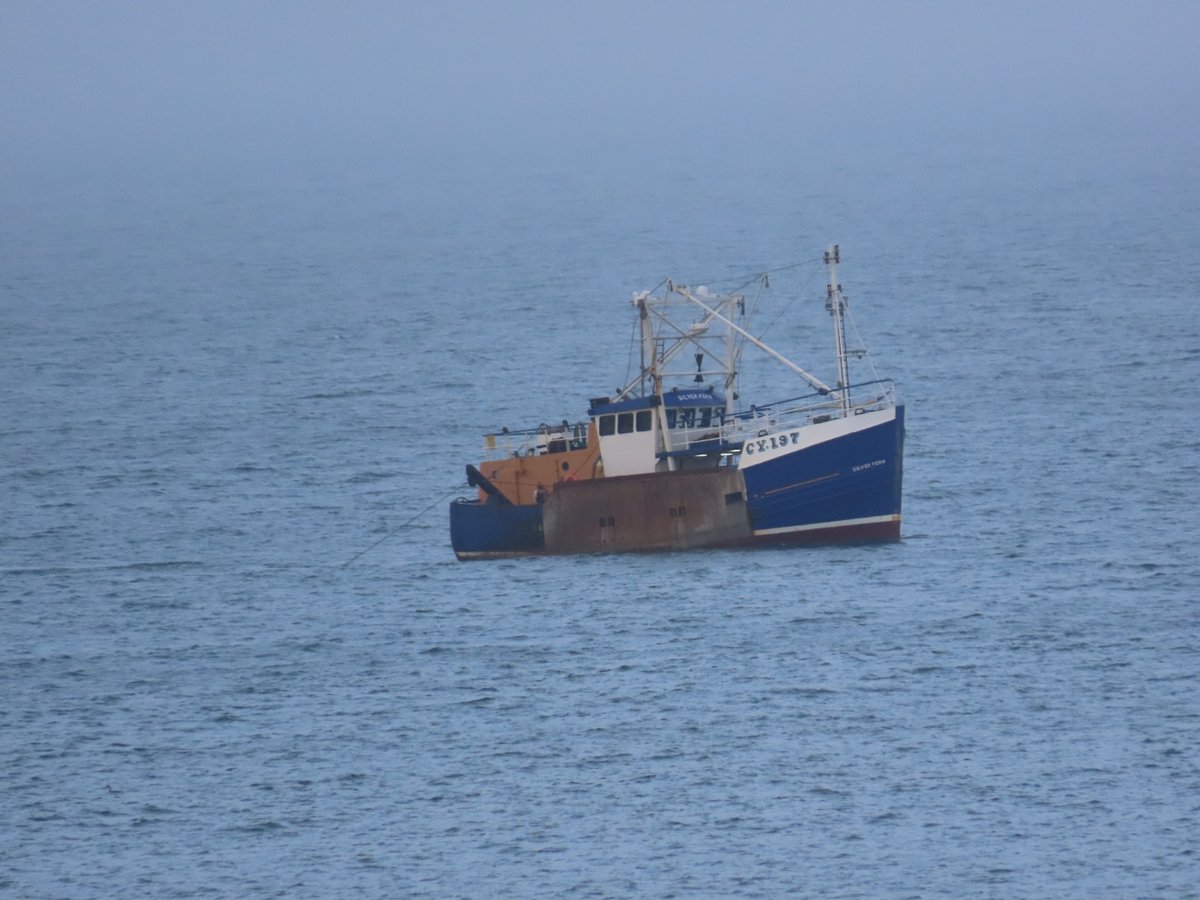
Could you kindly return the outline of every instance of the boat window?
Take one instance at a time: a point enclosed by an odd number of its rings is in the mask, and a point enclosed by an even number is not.
[[[671,408],[666,411],[667,425],[668,429],[672,429],[676,427],[676,409]]]
[[[677,422],[679,428],[694,428],[696,409],[692,408],[679,408]]]
[[[711,422],[712,409],[707,407],[698,409],[697,427],[704,428],[708,428]]]
[[[636,412],[636,430],[639,432],[651,431],[651,413],[648,409]]]
[[[606,436],[614,434],[615,416],[611,414],[599,417],[599,435]]]
[[[632,411],[618,414],[618,433],[623,434],[632,433],[634,429],[634,419]]]

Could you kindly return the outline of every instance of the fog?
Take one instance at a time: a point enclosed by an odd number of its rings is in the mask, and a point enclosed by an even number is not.
[[[1194,144],[1200,125],[1200,3],[729,2],[374,2],[110,2],[96,4],[6,0],[0,12],[0,160],[13,172],[114,161],[187,163],[372,154],[466,159],[493,154],[531,159],[582,158],[593,160],[714,150],[722,154],[801,153],[814,146],[885,151],[899,147],[980,148],[1000,144],[1029,151],[1044,146],[1102,147],[1137,138],[1144,146]]]

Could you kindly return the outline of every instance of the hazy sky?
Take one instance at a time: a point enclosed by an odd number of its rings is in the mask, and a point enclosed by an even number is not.
[[[756,142],[938,140],[1029,138],[1137,132],[1191,140],[1200,132],[1200,2],[725,2],[494,0],[490,2],[257,2],[0,0],[0,154],[11,163],[47,158],[270,153],[372,146],[400,151],[510,147],[582,149],[734,139]]]

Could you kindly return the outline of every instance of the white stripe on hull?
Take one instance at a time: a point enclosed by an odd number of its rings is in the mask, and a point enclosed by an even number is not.
[[[899,522],[902,517],[898,514],[891,514],[882,516],[868,517],[846,520],[824,522],[757,530],[752,531],[752,536],[767,536],[806,531],[877,524],[892,522]]]

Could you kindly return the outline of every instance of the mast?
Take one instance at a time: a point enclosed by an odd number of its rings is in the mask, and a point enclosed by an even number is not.
[[[666,408],[663,393],[662,377],[653,326],[647,306],[648,295],[642,293],[636,300],[640,320],[643,368],[642,372],[643,384],[647,370],[645,364],[647,351],[649,355],[649,363],[648,372],[653,393],[656,398],[655,411],[657,421],[659,441],[662,450],[669,454],[671,450],[671,441],[666,414]],[[675,471],[675,459],[668,455],[666,459],[668,471]]]
[[[726,373],[724,389],[726,421],[731,421],[736,409],[736,392],[738,359],[737,334],[733,329],[726,327],[725,332],[725,367]],[[735,310],[744,313],[744,299],[740,296],[730,296],[728,313],[731,320],[735,317]]]
[[[850,405],[848,368],[844,324],[844,315],[846,303],[838,278],[837,266],[840,261],[839,245],[834,244],[824,253],[824,261],[829,273],[828,278],[826,307],[833,319],[838,373],[838,386],[843,415],[849,415]]]

